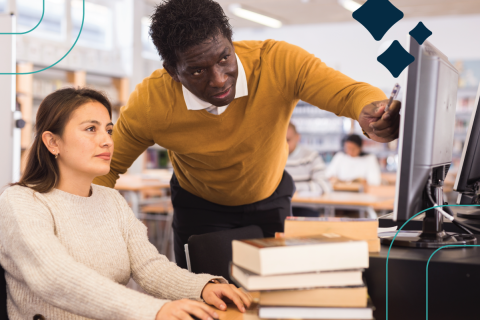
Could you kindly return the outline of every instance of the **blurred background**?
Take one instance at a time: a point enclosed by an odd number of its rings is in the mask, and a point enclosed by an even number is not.
[[[351,15],[365,0],[218,0],[231,20],[234,31],[234,41],[274,39],[286,41],[304,48],[332,67],[358,81],[367,82],[380,88],[389,96],[395,82],[403,83],[405,72],[396,80],[384,66],[377,62],[377,58],[395,39],[405,46],[408,33],[421,21],[434,33],[429,40],[449,57],[460,73],[453,163],[449,179],[454,180],[480,78],[480,39],[477,33],[480,28],[480,0],[390,0],[393,4],[405,14],[404,18],[392,27],[378,43]],[[17,72],[30,72],[49,66],[65,55],[76,40],[76,46],[61,62],[46,71],[17,77],[17,102],[26,124],[21,133],[22,160],[31,143],[36,111],[43,98],[54,90],[66,86],[87,86],[105,91],[115,106],[114,122],[136,84],[163,65],[148,34],[151,15],[158,0],[86,0],[82,34],[77,38],[82,22],[83,0],[45,0],[45,12],[42,23],[33,32],[17,37]],[[291,118],[301,136],[300,143],[318,152],[327,166],[336,152],[342,150],[342,138],[351,133],[358,133],[364,140],[364,151],[377,157],[382,174],[382,184],[394,184],[397,167],[397,141],[384,145],[364,138],[358,123],[346,118],[341,118],[300,101]],[[0,12],[17,14],[17,32],[31,30],[42,17],[42,0],[0,0]],[[169,163],[167,152],[159,146],[152,146],[130,168],[129,173],[156,176],[168,181]]]

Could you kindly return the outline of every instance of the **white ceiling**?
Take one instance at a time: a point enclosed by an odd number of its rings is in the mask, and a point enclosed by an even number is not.
[[[247,9],[273,17],[282,21],[285,25],[323,23],[349,21],[353,20],[351,13],[339,5],[337,0],[240,0],[217,0],[223,7],[226,13],[231,19],[231,23],[234,28],[249,27],[261,27],[260,25],[234,16],[228,11],[228,6],[233,3],[238,3]],[[433,16],[467,14],[480,14],[480,0],[389,0],[405,14],[405,18],[420,16]],[[145,0],[151,4],[158,3],[159,0]],[[361,4],[365,0],[356,0]]]

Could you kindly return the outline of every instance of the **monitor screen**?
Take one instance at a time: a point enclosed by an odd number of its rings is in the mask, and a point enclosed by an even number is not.
[[[408,51],[416,60],[407,68],[407,73],[402,110],[399,137],[399,168],[397,172],[394,220],[399,221],[405,221],[417,213],[432,206],[425,198],[423,193],[427,182],[434,168],[442,168],[445,175],[451,163],[453,144],[458,81],[458,72],[448,60],[448,58],[430,43],[426,41],[420,46],[415,39],[408,37]]]

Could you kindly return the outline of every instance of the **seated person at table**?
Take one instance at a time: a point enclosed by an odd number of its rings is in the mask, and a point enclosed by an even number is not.
[[[376,156],[372,154],[367,154],[362,151],[362,139],[359,135],[351,134],[346,137],[343,141],[344,152],[341,151],[336,153],[326,171],[326,176],[333,184],[338,181],[347,182],[357,181],[364,182],[368,185],[380,185],[381,181],[381,171]]]
[[[318,152],[309,149],[299,143],[301,137],[294,124],[289,123],[287,134],[287,141],[289,149],[289,154],[285,169],[292,177],[295,183],[296,191],[296,195],[301,196],[320,196],[321,194],[330,192],[331,190],[329,183],[325,177],[325,164]],[[318,212],[310,209],[297,207],[293,206],[292,210],[293,216],[319,216]]]
[[[21,180],[4,191],[0,198],[0,262],[4,269],[8,289],[7,306],[10,320],[29,319],[134,319],[139,320],[190,319],[189,314],[205,320],[219,317],[212,308],[201,302],[187,299],[202,300],[223,310],[227,309],[223,298],[233,301],[242,312],[250,300],[245,294],[221,278],[206,274],[192,274],[169,261],[148,241],[146,227],[135,216],[122,196],[116,190],[92,184],[93,178],[109,173],[111,156],[114,151],[112,138],[111,105],[105,96],[93,90],[67,88],[56,91],[45,98],[39,108],[36,119],[36,136],[28,156],[25,171]],[[138,292],[125,287],[131,276],[147,294]]]

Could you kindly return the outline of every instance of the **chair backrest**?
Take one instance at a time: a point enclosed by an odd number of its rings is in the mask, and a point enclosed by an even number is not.
[[[191,272],[196,273],[206,273],[223,277],[231,283],[229,275],[229,265],[232,259],[232,241],[237,240],[259,238],[263,238],[263,232],[259,226],[253,225],[251,226],[198,235],[192,235],[188,241],[187,261],[190,261]]]
[[[0,264],[0,319],[3,319],[8,320],[7,305],[7,286],[5,276],[5,272],[2,266]]]

